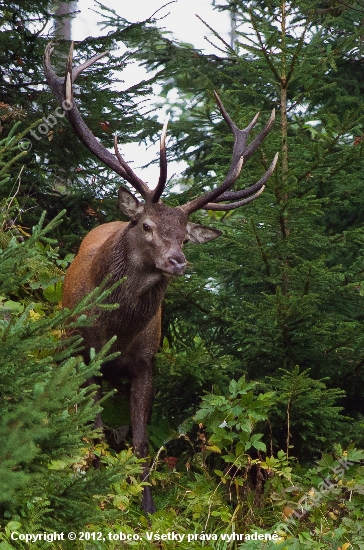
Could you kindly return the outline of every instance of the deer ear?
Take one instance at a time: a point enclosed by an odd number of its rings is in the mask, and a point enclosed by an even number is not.
[[[137,215],[141,213],[143,209],[143,205],[139,202],[137,198],[132,195],[126,188],[120,186],[118,193],[118,204],[121,211],[127,216],[132,219]]]
[[[213,240],[222,235],[222,231],[205,226],[188,222],[186,228],[187,233],[185,238],[195,244],[203,244],[209,241]]]

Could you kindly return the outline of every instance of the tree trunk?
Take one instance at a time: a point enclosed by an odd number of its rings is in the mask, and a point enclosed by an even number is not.
[[[62,40],[69,41],[71,40],[72,14],[75,14],[76,8],[77,0],[69,2],[59,2],[56,4],[54,24],[55,33],[55,37]]]

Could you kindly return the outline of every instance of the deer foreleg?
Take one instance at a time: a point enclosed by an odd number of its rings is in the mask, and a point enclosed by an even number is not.
[[[150,412],[152,399],[152,365],[150,364],[133,378],[131,382],[130,404],[131,414],[131,424],[132,428],[134,452],[141,458],[147,458],[149,453],[149,448],[146,428]],[[156,510],[153,501],[150,486],[145,486],[143,492],[142,509],[148,513],[154,513]],[[143,466],[142,481],[149,481],[149,464],[147,459]]]

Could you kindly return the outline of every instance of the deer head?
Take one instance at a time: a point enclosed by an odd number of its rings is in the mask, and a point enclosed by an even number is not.
[[[167,167],[166,146],[167,120],[163,127],[160,143],[160,176],[154,191],[136,175],[120,154],[116,135],[114,142],[115,155],[109,152],[92,133],[83,120],[74,102],[73,91],[73,83],[80,73],[108,53],[106,52],[96,55],[81,65],[73,68],[73,43],[70,49],[64,78],[58,77],[51,66],[50,58],[53,48],[51,42],[46,48],[44,59],[44,67],[47,80],[54,94],[62,107],[75,133],[83,143],[98,159],[132,185],[145,201],[141,203],[129,190],[122,186],[119,190],[119,208],[131,219],[130,230],[134,235],[134,261],[145,269],[156,270],[167,274],[182,275],[186,264],[182,249],[183,244],[188,241],[198,244],[204,243],[214,239],[221,235],[221,231],[187,221],[189,215],[200,209],[225,211],[234,209],[255,200],[263,191],[266,182],[274,170],[278,155],[274,157],[273,162],[260,180],[248,188],[236,191],[231,191],[241,171],[244,162],[248,160],[261,144],[272,127],[275,115],[273,110],[269,121],[260,133],[247,145],[247,139],[258,118],[259,112],[245,129],[239,129],[229,116],[216,92],[214,94],[219,109],[234,136],[234,144],[231,164],[227,176],[221,185],[179,207],[171,208],[163,204],[160,199],[167,181]]]

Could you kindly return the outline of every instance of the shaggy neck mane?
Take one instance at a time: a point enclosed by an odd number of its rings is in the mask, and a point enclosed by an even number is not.
[[[128,235],[133,226],[129,224],[122,234],[118,232],[104,243],[95,259],[94,266],[94,272],[97,276],[96,284],[99,285],[107,275],[111,275],[108,287],[126,277],[126,278],[108,297],[104,303],[119,304],[119,309],[110,311],[101,310],[99,316],[101,323],[105,324],[115,333],[120,333],[121,325],[123,330],[123,340],[129,341],[131,337],[141,331],[155,315],[160,307],[168,284],[168,278],[159,272],[149,272],[133,264],[128,254]]]

